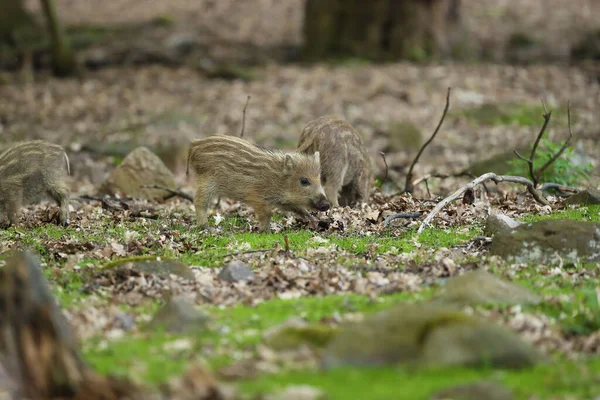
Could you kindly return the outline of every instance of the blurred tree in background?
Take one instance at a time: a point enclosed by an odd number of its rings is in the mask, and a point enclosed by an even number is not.
[[[39,38],[44,36],[43,28],[39,26],[35,19],[25,8],[22,0],[0,0],[0,46],[3,51],[7,49],[19,57],[21,65],[31,63],[31,56],[32,46]],[[75,58],[68,41],[64,33],[54,5],[53,0],[40,0],[44,16],[47,34],[51,50],[53,73],[57,76],[68,76],[75,72],[76,65]]]
[[[403,58],[418,59],[449,55],[452,49],[452,35],[460,23],[460,0],[307,0],[305,12],[304,31],[305,42],[304,55],[306,59],[317,59],[329,56],[354,56],[375,59],[399,59]]]

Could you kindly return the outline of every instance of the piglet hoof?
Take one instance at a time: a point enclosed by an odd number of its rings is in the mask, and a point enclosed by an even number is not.
[[[67,219],[63,221],[59,224],[62,225],[64,227],[65,227],[69,226],[70,222],[70,221],[71,220]]]

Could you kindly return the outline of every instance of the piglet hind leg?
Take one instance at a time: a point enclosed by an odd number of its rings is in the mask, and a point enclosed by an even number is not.
[[[267,206],[260,204],[252,204],[255,214],[256,218],[258,221],[258,228],[260,232],[270,232],[270,222],[272,215],[272,210]]]
[[[210,181],[202,178],[198,178],[198,183],[194,199],[194,204],[196,211],[196,222],[198,227],[203,228],[207,227],[208,223],[208,211],[211,201],[214,196],[214,191]]]
[[[14,188],[16,189],[12,193],[11,198],[7,202],[6,207],[6,211],[8,219],[8,226],[19,226],[19,214],[22,204],[22,197],[23,195],[22,190]]]
[[[55,187],[48,191],[48,195],[57,202],[60,208],[59,221],[60,225],[64,226],[68,226],[70,222],[69,200],[70,196],[70,190],[65,186],[61,185]]]

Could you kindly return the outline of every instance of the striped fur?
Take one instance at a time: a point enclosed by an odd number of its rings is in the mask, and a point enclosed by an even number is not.
[[[17,224],[18,216],[22,205],[38,202],[45,197],[50,197],[60,205],[60,223],[66,226],[69,222],[69,189],[65,182],[66,176],[70,174],[70,164],[69,159],[62,147],[42,140],[16,142],[0,153],[0,213],[6,213],[10,224]]]
[[[326,196],[333,207],[344,206],[350,206],[356,203],[368,202],[370,195],[370,191],[373,180],[371,160],[358,133],[350,124],[343,120],[332,116],[323,116],[308,123],[303,130],[299,140],[298,151],[305,154],[320,153],[321,165],[321,178]]]
[[[294,212],[306,217],[309,209],[327,209],[328,205],[320,181],[320,165],[318,156],[309,156],[297,153],[289,153],[261,148],[237,137],[221,135],[215,135],[203,139],[195,140],[191,143],[188,154],[187,169],[189,175],[190,166],[196,175],[197,187],[195,202],[198,224],[204,227],[207,223],[207,210],[214,197],[220,196],[243,202],[252,206],[259,221],[260,231],[268,230],[273,208]]]

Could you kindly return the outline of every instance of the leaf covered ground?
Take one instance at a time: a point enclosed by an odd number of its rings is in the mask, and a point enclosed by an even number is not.
[[[511,264],[489,254],[489,240],[482,238],[484,220],[492,209],[522,221],[567,218],[600,223],[600,207],[568,207],[561,198],[550,197],[551,206],[539,206],[522,188],[504,184],[477,188],[475,204],[453,203],[435,218],[433,226],[417,236],[418,220],[397,220],[385,227],[382,221],[393,212],[429,212],[440,198],[466,183],[466,178],[431,179],[417,187],[414,196],[397,195],[415,152],[435,126],[443,110],[446,88],[452,86],[451,107],[437,140],[425,151],[414,176],[462,171],[479,161],[529,145],[542,124],[541,96],[553,112],[548,136],[557,143],[567,137],[566,103],[572,104],[575,155],[593,164],[591,178],[580,185],[598,187],[600,87],[597,78],[581,68],[562,64],[517,66],[484,64],[370,64],[359,61],[338,64],[302,65],[271,64],[244,69],[244,79],[210,79],[193,69],[154,66],[109,68],[87,73],[83,79],[54,79],[40,73],[34,82],[18,83],[15,74],[4,74],[0,88],[0,146],[18,139],[44,138],[65,145],[72,163],[72,214],[70,227],[56,227],[57,208],[50,204],[28,206],[21,217],[22,227],[0,230],[2,260],[12,248],[30,248],[40,257],[46,277],[81,343],[85,359],[101,373],[127,377],[154,387],[180,379],[193,365],[206,365],[221,382],[229,382],[243,397],[266,396],[286,389],[297,395],[305,384],[335,399],[427,398],[436,390],[459,383],[492,378],[511,388],[518,399],[589,399],[600,394],[600,279],[597,265],[583,263],[559,265]],[[215,208],[207,231],[196,228],[192,203],[177,198],[162,202],[125,198],[126,207],[117,210],[89,197],[130,150],[144,144],[161,156],[185,192],[193,192],[193,181],[185,179],[185,156],[189,140],[211,134],[239,134],[246,96],[252,96],[246,113],[245,138],[266,146],[293,150],[303,125],[322,114],[338,114],[353,124],[363,135],[380,182],[386,174],[379,152],[384,150],[389,165],[388,180],[372,194],[369,205],[320,213],[318,226],[281,214],[273,219],[273,233],[256,233],[253,210],[223,198]],[[522,371],[460,368],[417,370],[401,367],[318,369],[318,353],[311,348],[279,353],[264,345],[265,334],[287,322],[300,319],[333,327],[394,305],[432,298],[449,278],[480,268],[531,289],[544,299],[538,306],[477,306],[471,311],[510,329],[549,357],[552,362]],[[98,13],[80,9],[79,2],[57,1],[67,23],[127,22],[169,15],[188,29],[198,18],[228,27],[226,39],[258,46],[299,43],[298,2],[259,2],[261,12],[270,13],[272,24],[254,15],[246,24],[235,23],[235,15],[248,13],[241,1],[230,14],[229,2],[207,2],[207,15],[191,15],[183,0],[164,8],[134,7],[126,1],[113,2]],[[592,23],[598,9],[589,2],[567,8],[560,2],[548,18],[535,2],[522,2],[528,11],[518,13],[522,26],[543,27],[534,32],[549,42],[571,39],[562,27],[581,13],[580,28]],[[195,334],[172,334],[151,328],[150,320],[167,301],[179,295],[191,300],[207,315],[207,323]],[[515,15],[508,1],[489,9],[476,2],[470,2],[469,26],[486,39],[500,38],[499,32]],[[176,259],[190,268],[191,276],[145,273],[122,266],[131,261]],[[255,274],[250,282],[227,282],[218,277],[219,270],[230,261],[243,261]]]

